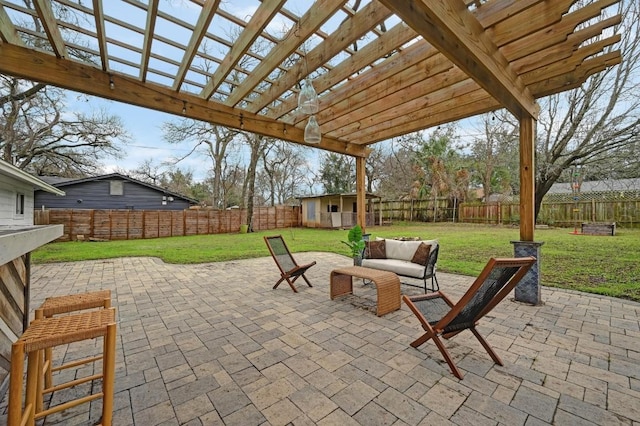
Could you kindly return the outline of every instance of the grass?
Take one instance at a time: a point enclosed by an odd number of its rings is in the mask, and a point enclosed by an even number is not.
[[[349,247],[339,242],[347,239],[347,230],[294,228],[243,234],[224,234],[137,240],[100,242],[69,242],[48,244],[31,253],[33,263],[64,262],[122,257],[143,256],[158,257],[168,263],[186,264],[212,262],[269,256],[262,236],[282,233],[292,252],[321,251],[349,255]],[[617,229],[615,237],[603,236],[573,235],[570,228],[536,229],[536,241],[544,243],[541,249],[540,272],[543,285],[577,290],[640,301],[640,229]],[[478,274],[490,256],[503,257],[514,255],[511,241],[519,240],[519,228],[510,227],[441,223],[401,223],[390,226],[366,228],[372,237],[416,236],[425,239],[438,239],[441,245],[438,264],[439,271],[473,276]]]

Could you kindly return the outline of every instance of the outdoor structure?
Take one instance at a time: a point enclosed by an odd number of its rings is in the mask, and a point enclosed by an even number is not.
[[[0,160],[0,329],[0,397],[4,394],[10,363],[10,346],[22,333],[28,324],[29,306],[30,252],[42,245],[62,235],[62,225],[33,226],[33,200],[34,188],[62,196],[64,192],[51,186],[6,162]]]
[[[41,177],[42,180],[57,188],[64,189],[66,197],[57,197],[44,190],[36,190],[34,207],[40,209],[103,209],[151,210],[183,210],[198,204],[197,200],[189,198],[161,187],[137,180],[118,173],[77,179],[69,179],[53,177]]]
[[[302,212],[302,226],[313,228],[349,228],[358,223],[357,218],[358,207],[357,206],[357,193],[338,193],[336,194],[326,194],[314,196],[300,197]],[[368,202],[365,207],[365,226],[371,226],[381,223],[381,212],[376,216],[373,203],[373,199],[380,199],[380,197],[370,193],[366,193],[365,197]]]
[[[365,162],[370,144],[506,107],[520,124],[520,242],[514,251],[518,256],[541,255],[534,239],[535,218],[534,197],[534,139],[538,109],[535,99],[581,86],[590,75],[620,63],[618,0],[528,0],[368,1],[323,0],[297,3],[301,16],[285,8],[286,0],[244,2],[255,12],[246,20],[224,9],[231,2],[192,0],[188,6],[181,2],[118,2],[97,0],[92,2],[1,0],[0,5],[0,73],[190,118],[355,157],[358,223],[365,227]],[[521,281],[537,296],[523,301],[540,303],[536,264],[532,278]],[[275,34],[271,28],[286,29],[285,34]]]

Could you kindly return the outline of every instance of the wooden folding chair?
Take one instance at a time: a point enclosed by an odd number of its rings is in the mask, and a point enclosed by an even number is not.
[[[440,337],[447,339],[452,337],[464,330],[469,329],[480,342],[496,364],[503,365],[500,358],[479,333],[476,328],[477,321],[488,313],[503,299],[508,295],[536,261],[535,257],[524,257],[522,258],[491,258],[483,270],[460,300],[455,304],[443,293],[439,291],[423,295],[411,296],[403,295],[403,300],[419,320],[425,333],[410,345],[415,348],[432,339],[442,354],[452,372],[457,378],[462,379],[462,374],[455,364]]]
[[[293,291],[297,293],[297,290],[294,283],[298,278],[302,277],[311,288],[312,286],[308,279],[303,275],[308,269],[316,264],[315,261],[311,263],[303,265],[300,265],[295,261],[281,235],[275,236],[265,236],[264,239],[271,254],[281,273],[281,278],[272,288],[276,289],[280,283],[286,280]]]

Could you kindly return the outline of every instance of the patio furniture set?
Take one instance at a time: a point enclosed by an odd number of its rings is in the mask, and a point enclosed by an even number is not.
[[[424,331],[423,335],[411,343],[412,347],[417,348],[432,339],[455,376],[462,380],[462,375],[440,338],[448,339],[467,329],[472,332],[496,364],[503,365],[502,361],[476,328],[477,322],[509,294],[526,274],[536,261],[535,257],[507,258],[491,258],[460,300],[456,304],[440,290],[435,275],[437,255],[439,246],[436,240],[424,241],[408,241],[380,240],[368,242],[366,250],[375,262],[365,263],[363,258],[363,266],[352,266],[335,269],[330,273],[329,294],[331,301],[341,296],[353,294],[353,277],[368,280],[376,286],[376,315],[381,316],[400,309],[400,300],[404,301],[419,321]],[[302,276],[310,287],[311,283],[303,275],[315,262],[301,266],[296,263],[281,235],[264,238],[271,253],[281,272],[281,276],[274,289],[284,280],[288,281],[294,292],[298,292],[292,282]],[[401,294],[399,275],[423,279],[425,294],[410,296]],[[432,279],[431,292],[427,292],[427,276]],[[408,263],[420,265],[414,268]]]

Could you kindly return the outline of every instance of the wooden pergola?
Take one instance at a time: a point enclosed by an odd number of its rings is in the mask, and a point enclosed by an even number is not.
[[[11,75],[97,96],[307,145],[303,136],[308,117],[296,108],[302,79],[310,78],[319,96],[319,110],[316,114],[323,138],[316,147],[356,157],[359,223],[364,224],[365,164],[369,144],[505,107],[520,120],[521,241],[534,241],[534,136],[538,108],[535,99],[580,86],[589,76],[622,61],[614,45],[621,39],[615,31],[622,18],[616,13],[619,0],[444,0],[369,1],[319,0],[313,1],[257,0],[225,3],[219,0],[169,2],[158,0],[31,0],[0,0],[0,73]],[[229,10],[230,3],[243,3],[253,10],[245,18]],[[184,8],[184,17],[171,8]],[[293,4],[303,12],[292,12]]]

